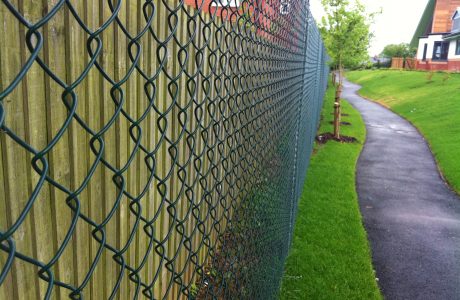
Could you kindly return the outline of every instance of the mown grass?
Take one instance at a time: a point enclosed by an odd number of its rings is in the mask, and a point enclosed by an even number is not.
[[[459,157],[460,141],[460,74],[413,72],[389,70],[381,70],[377,71],[355,71],[347,73],[346,78],[363,86],[359,93],[363,96],[380,102],[411,122],[419,129],[429,143],[442,172],[449,183],[456,191],[460,193],[460,161]]]
[[[315,151],[307,175],[299,205],[292,247],[285,266],[285,274],[283,278],[280,295],[280,299],[382,299],[376,283],[366,234],[362,224],[355,186],[356,163],[365,138],[365,128],[359,113],[352,108],[347,102],[343,101],[343,113],[350,114],[342,119],[351,123],[351,126],[342,126],[343,134],[356,137],[360,143],[350,144],[342,144],[335,142],[329,142],[324,145],[315,145]],[[331,132],[333,128],[329,122],[332,121],[331,111],[334,93],[330,88],[327,93],[323,111],[320,132]]]

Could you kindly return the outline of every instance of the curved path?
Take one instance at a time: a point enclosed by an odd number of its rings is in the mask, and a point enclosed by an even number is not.
[[[434,159],[424,139],[410,123],[380,105],[364,99],[356,94],[360,86],[344,81],[343,97],[361,113],[367,127],[367,139],[358,162],[357,177],[357,187],[364,224],[366,228],[372,251],[374,265],[382,292],[386,299],[460,299],[460,198],[450,190],[440,176]]]

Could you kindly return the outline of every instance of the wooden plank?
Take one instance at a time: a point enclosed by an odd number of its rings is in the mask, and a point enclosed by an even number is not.
[[[137,110],[138,91],[137,86],[137,78],[138,74],[135,70],[131,75],[127,83],[126,91],[127,97],[127,112],[135,121],[138,115]],[[137,150],[136,156],[129,167],[127,175],[127,191],[132,195],[136,196],[138,192],[138,161],[137,156],[139,154]],[[130,1],[128,5],[127,18],[127,30],[134,36],[137,32],[137,15],[138,17],[137,10],[138,6],[136,1]],[[136,246],[137,236],[137,231],[131,243],[127,253],[127,262],[131,267],[135,268],[137,260],[137,250]],[[130,299],[134,297],[136,290],[136,283],[129,281],[128,290],[128,294]],[[128,218],[129,220],[129,233],[134,228],[136,217],[133,212],[129,212]],[[133,151],[135,146],[134,141],[129,136],[129,154]],[[133,200],[129,200],[130,203]]]
[[[168,214],[165,207],[166,205],[162,195],[158,193],[161,207],[156,233],[159,241],[162,242],[168,227]],[[158,101],[157,107],[161,113],[166,107],[166,77],[162,71],[156,80],[157,84],[157,97]],[[167,25],[166,27],[165,20],[167,20],[166,9],[162,3],[157,8],[157,21],[156,25],[158,36],[160,42],[164,41],[166,38]],[[168,273],[165,265],[166,261],[162,259],[159,266],[160,270],[158,282],[155,288],[155,298],[163,298],[167,285],[167,277]],[[157,167],[157,174],[160,179],[164,178],[166,172],[167,162],[164,158],[167,154],[166,147],[164,139],[161,140],[161,145],[156,155]],[[163,63],[165,52],[163,47],[159,55],[159,67],[159,68],[163,68],[160,64]],[[161,189],[161,183],[157,181],[157,190]],[[167,254],[167,244],[162,246]],[[159,138],[164,134],[160,131]],[[157,119],[159,119],[160,115],[157,115]],[[163,127],[164,122],[161,122]]]
[[[178,292],[177,293],[178,296],[183,296],[181,291],[186,284],[185,280],[186,274],[186,259],[188,252],[184,245],[184,240],[187,235],[187,221],[185,218],[187,211],[189,205],[185,193],[186,185],[189,181],[190,173],[186,171],[184,181],[181,185],[184,185],[182,193],[179,195],[178,208],[178,220],[183,224],[184,230],[183,235],[178,234],[178,240],[177,244],[178,250],[177,266],[176,268],[178,273],[183,273],[181,276],[182,285],[177,285]],[[179,104],[182,110],[185,108],[190,100],[187,91],[186,83],[187,77],[185,73],[187,69],[187,65],[181,67],[179,63],[177,63],[178,67],[177,66],[178,71],[182,73],[179,82]],[[187,26],[187,15],[181,10],[179,16],[179,27],[176,36],[179,35],[180,47],[184,47],[188,43]],[[188,136],[185,132],[178,145],[179,151],[180,162],[181,167],[187,169],[186,166],[187,161],[190,154],[187,148],[186,140]],[[186,114],[187,121],[185,125],[183,125],[187,130],[189,126],[189,119],[193,116],[187,109]],[[182,61],[186,58],[183,54],[178,51],[176,55],[178,60],[180,54]],[[190,54],[190,47],[186,47],[189,56]],[[181,126],[179,129],[184,130]]]
[[[36,149],[41,149],[45,148],[47,144],[46,111],[46,97],[45,88],[43,84],[45,80],[45,75],[39,64],[35,63],[28,72],[23,81],[24,98],[24,113],[26,121],[26,141]],[[53,232],[52,211],[52,205],[50,199],[50,193],[49,184],[44,184],[31,210],[31,216],[33,221],[32,232],[34,239],[34,256],[41,262],[48,262],[54,254],[53,244],[50,240],[50,232]],[[44,2],[39,2],[34,4],[26,1],[21,9],[28,20],[37,20],[41,18],[44,7]],[[28,174],[28,193],[31,194],[36,185],[39,180],[39,176],[31,167]],[[39,291],[39,298],[44,298],[49,283],[42,280],[38,280],[37,276]],[[21,49],[22,60],[24,63],[30,54],[29,49]],[[31,161],[34,155],[29,155],[27,161]],[[21,37],[25,39],[25,35]]]
[[[229,62],[228,63],[227,72],[229,80],[232,84],[229,89],[230,89],[229,94],[231,95],[231,99],[226,99],[227,111],[226,117],[229,130],[222,128],[225,137],[224,144],[224,153],[227,163],[227,170],[223,169],[223,177],[230,181],[233,180],[233,170],[234,166],[231,160],[230,154],[234,149],[233,143],[229,145],[235,137],[235,129],[232,123],[232,115],[235,111],[234,103],[238,92],[234,85],[236,77],[235,72],[230,68],[230,64],[236,62],[228,57]],[[224,218],[223,223],[224,221],[223,227],[226,231],[228,224],[228,220],[233,218],[233,210],[232,205],[234,200],[231,194],[234,189],[224,179],[223,185],[223,192],[227,204],[228,212],[223,212],[221,213]],[[236,50],[233,39],[229,49],[230,55],[236,55]],[[230,32],[234,24],[227,22],[227,28]]]
[[[205,219],[205,232],[203,238],[207,235],[209,239],[212,229],[212,225],[213,223],[211,215],[207,216],[208,212],[212,209],[212,204],[208,204],[209,200],[213,200],[213,190],[212,192],[213,180],[211,171],[212,165],[212,160],[208,156],[208,151],[210,150],[214,151],[213,146],[214,139],[212,127],[213,120],[211,114],[210,105],[214,99],[215,81],[216,76],[212,74],[211,65],[211,55],[215,48],[215,39],[208,39],[204,54],[203,72],[208,79],[207,90],[206,92],[203,88],[203,98],[205,98],[204,107],[204,129],[207,133],[207,140],[204,146],[203,161],[203,167],[204,177],[206,184],[204,197],[208,197],[210,199],[202,199],[201,220]],[[200,252],[199,259],[200,264],[206,265],[206,259],[209,251],[209,247],[203,244]],[[204,20],[208,25],[211,21],[211,18],[208,13],[204,16]],[[214,36],[215,32],[215,26],[211,26],[210,32],[210,36]]]
[[[119,81],[124,77],[130,64],[128,57],[127,49],[128,41],[125,35],[119,26],[115,26],[115,46],[114,64],[116,65],[115,74],[115,79]],[[124,167],[128,159],[129,153],[128,149],[129,145],[128,127],[129,125],[127,119],[121,115],[115,123],[117,143],[118,143],[117,152],[117,168],[120,169]],[[118,249],[123,249],[127,241],[129,232],[129,222],[128,215],[129,213],[128,200],[124,195],[120,204],[120,208],[117,217],[118,227],[117,231],[119,235],[117,246]],[[128,283],[129,285],[128,273],[126,269],[124,269],[122,279],[118,293],[118,299],[128,299]],[[118,16],[122,24],[126,24],[126,20],[128,8],[126,1],[122,1],[122,5]],[[124,92],[125,102],[122,108],[126,109],[126,101],[127,94]],[[117,275],[119,275],[121,271],[121,267],[118,267]],[[126,261],[126,253],[124,253],[123,257]],[[126,181],[126,171],[123,176]],[[125,85],[121,87],[125,92]]]
[[[143,228],[146,222],[140,221],[136,237],[136,262],[135,267],[139,268],[147,253],[148,247],[148,237]],[[137,193],[140,197],[148,182],[148,178],[147,167],[145,163],[146,154],[139,148],[136,162],[138,167],[134,170],[138,173],[137,184]],[[139,119],[149,107],[148,102],[148,98],[144,90],[145,78],[137,72],[136,82],[137,88],[136,106],[137,112],[136,119]],[[149,63],[148,58],[148,33],[144,33],[139,42],[141,47],[139,63],[140,69],[147,73]],[[147,119],[144,119],[139,125],[142,131],[141,140],[141,144],[148,149],[148,140],[150,132]],[[140,6],[136,9],[137,17],[136,32],[141,32],[146,25],[146,22],[143,14],[143,10]],[[147,193],[139,201],[142,212],[141,213],[142,217],[147,218],[149,205]],[[145,283],[147,275],[147,268],[145,264],[139,271],[140,281]]]
[[[180,141],[178,141],[180,135],[179,110],[182,103],[182,99],[183,95],[180,89],[182,78],[178,77],[180,73],[180,65],[178,59],[180,48],[177,41],[181,42],[181,33],[183,17],[181,11],[177,11],[176,14],[177,17],[172,19],[178,23],[171,24],[176,27],[173,33],[176,38],[170,41],[171,47],[171,52],[169,56],[170,60],[168,64],[168,72],[170,76],[176,79],[172,88],[170,88],[168,105],[173,105],[173,108],[169,114],[168,119],[170,123],[170,131],[168,131],[168,136],[172,143],[170,146],[174,148],[176,159],[170,153],[170,166],[173,170],[169,181],[170,201],[174,203],[175,211],[175,218],[174,222],[171,226],[173,227],[169,241],[169,248],[168,255],[170,259],[176,257],[174,261],[172,275],[173,285],[169,295],[172,299],[177,299],[179,294],[179,287],[174,278],[177,276],[180,263],[180,254],[178,250],[181,239],[181,237],[176,228],[181,211],[181,182],[178,177],[179,167],[181,160],[182,150]],[[179,4],[174,1],[168,1],[168,7],[175,9]],[[172,222],[173,216],[170,216]]]
[[[42,108],[46,105],[45,96],[45,92],[43,84],[44,80],[44,73],[37,63],[34,63],[23,80],[23,94],[25,125],[26,130],[25,140],[36,149],[42,149],[47,145],[46,124],[46,111]],[[46,183],[42,188],[31,210],[31,220],[33,224],[31,228],[31,235],[33,238],[33,256],[42,262],[47,262],[51,259],[54,252],[53,245],[49,240],[49,234],[53,229],[53,225],[51,221],[51,207],[49,191],[49,187]],[[41,14],[43,10],[43,3],[41,2],[32,5],[28,2],[24,3],[20,3],[20,8],[28,20],[37,20],[41,18]],[[32,168],[28,168],[28,194],[30,195],[38,182],[40,177]],[[45,295],[48,283],[40,279],[36,275],[38,287],[38,297],[43,298]],[[23,43],[21,49],[21,60],[24,64],[30,54],[30,52]],[[29,153],[27,161],[31,162],[33,155]],[[20,35],[25,35],[22,29]],[[38,267],[34,273],[38,272]]]
[[[45,26],[44,31],[45,38],[44,55],[45,62],[56,75],[64,81],[66,80],[66,58],[65,47],[66,41],[64,21],[64,10],[60,10]],[[63,89],[48,76],[45,79],[45,84],[46,98],[48,99],[46,108],[47,116],[48,139],[49,141],[55,137],[67,117],[67,110],[62,102],[62,95]],[[50,177],[65,187],[70,187],[70,170],[69,155],[68,130],[66,130],[58,142],[49,153],[50,171]],[[52,217],[56,227],[55,232],[55,245],[56,249],[60,247],[70,226],[72,217],[71,211],[65,202],[67,195],[56,188],[51,188],[52,213]],[[73,270],[67,266],[73,265],[73,249],[71,241],[65,249],[55,266],[57,266],[56,279],[73,285]],[[46,9],[48,11],[57,4],[57,0],[46,2]],[[56,287],[58,297],[62,297],[70,292]]]
[[[157,240],[161,242],[164,237],[164,234],[167,228],[167,212],[166,212],[163,198],[160,193],[160,181],[155,179],[155,210],[159,215],[155,223],[155,235]],[[156,130],[155,135],[157,143],[161,143],[155,155],[156,165],[155,173],[160,179],[164,177],[166,162],[163,158],[166,153],[166,147],[158,123],[160,115],[157,113],[154,114]],[[166,285],[166,281],[167,271],[165,267],[165,261],[157,253],[156,268],[159,273],[158,278],[154,286],[154,295],[156,299],[162,299],[164,296],[163,292]],[[155,80],[156,88],[156,106],[161,113],[165,106],[166,88],[166,81],[165,76],[162,71]],[[165,40],[166,30],[165,22],[166,18],[164,5],[161,4],[156,7],[155,24],[156,32],[160,42]],[[161,64],[163,59],[164,52],[160,52],[159,57],[156,64],[157,70],[162,68]],[[157,43],[155,43],[155,52],[161,46]],[[154,245],[160,249],[160,245]],[[155,57],[159,54],[155,53]]]
[[[218,100],[218,107],[224,107],[222,113],[219,109],[219,131],[217,134],[217,138],[222,144],[220,151],[217,149],[217,164],[220,186],[220,190],[216,195],[216,215],[219,226],[219,232],[216,230],[212,236],[213,248],[217,250],[218,242],[218,237],[224,233],[226,228],[226,220],[225,216],[227,213],[226,208],[221,204],[223,200],[228,207],[229,198],[225,199],[227,190],[225,180],[225,171],[223,162],[228,152],[228,149],[225,138],[229,132],[225,132],[224,123],[228,113],[228,108],[229,96],[231,93],[231,86],[228,87],[222,86],[221,91],[221,95]],[[229,64],[230,54],[232,50],[223,46],[224,44],[226,46],[227,31],[231,31],[229,17],[225,17],[224,19],[220,19],[219,25],[223,27],[223,31],[220,43],[221,44],[220,49],[225,52],[224,65],[219,64],[220,71],[222,74],[223,80],[227,81],[231,81],[231,72]]]
[[[140,109],[144,112],[148,110],[148,116],[142,121],[143,135],[143,144],[149,152],[153,150],[152,141],[153,143],[153,127],[151,123],[152,112],[153,108],[149,104],[150,100],[147,93],[144,90],[148,81],[142,77],[140,89],[142,90],[141,103]],[[142,257],[148,259],[142,270],[143,283],[144,282],[149,284],[152,278],[151,273],[153,259],[152,254],[154,250],[148,250],[150,239],[144,229],[141,229],[142,237],[141,241]],[[152,45],[153,39],[150,33],[148,32],[144,34],[142,39],[143,45],[143,71],[150,77],[152,73],[152,58],[153,60]],[[152,190],[152,184],[148,188],[147,193],[144,195],[142,204],[143,208],[143,216],[149,221],[153,216],[152,211],[153,207]],[[151,174],[147,167],[145,160],[147,158],[147,154],[143,153],[140,164],[142,165],[141,174],[141,184],[140,189],[146,188]],[[142,14],[140,14],[140,20],[142,20],[139,27],[140,29],[146,26],[147,22]],[[156,13],[152,7],[148,7],[148,16]],[[151,96],[155,90],[150,86],[147,87]],[[152,163],[150,159],[148,163]]]
[[[110,78],[114,78],[114,53],[115,43],[114,28],[115,20],[102,33],[103,53],[101,57],[101,65]],[[117,193],[116,187],[112,180],[113,172],[107,167],[102,168],[103,202],[103,218],[105,219],[115,205]],[[113,253],[105,248],[102,258],[104,272],[103,293],[104,300],[108,298],[116,281],[115,262],[112,258]],[[116,109],[111,93],[112,84],[101,77],[101,90],[103,103],[101,107],[102,111],[101,115],[102,119],[102,124],[107,124],[115,113]],[[116,139],[116,128],[112,125],[107,132],[103,135],[105,145],[104,154],[104,159],[114,167],[116,164],[116,150],[117,146]],[[117,233],[117,225],[116,218],[112,218],[105,226],[106,242],[110,245],[115,246],[118,240]],[[112,13],[107,2],[102,0],[100,4],[100,26],[111,17]]]
[[[187,167],[187,184],[191,187],[191,191],[195,197],[196,195],[196,181],[197,176],[194,171],[193,164],[195,157],[193,152],[186,144],[187,152],[191,159]],[[193,98],[196,97],[196,92],[190,95],[187,91],[186,97],[191,103],[190,109],[188,111],[189,121],[188,131],[192,132],[197,128],[197,122],[194,113],[197,106],[193,102]],[[189,56],[187,64],[187,69],[189,74],[194,74],[195,70],[196,70],[195,63],[196,50],[192,42],[187,49]],[[186,266],[186,270],[184,278],[185,285],[190,285],[193,278],[193,270],[194,266],[189,257],[187,257]],[[188,237],[191,238],[193,227],[196,223],[191,212],[185,225],[186,225],[185,231]],[[190,6],[186,6],[187,11],[191,16],[194,11]],[[188,40],[191,41],[193,34],[193,32],[186,35]],[[191,209],[193,203],[189,203],[187,209]],[[185,26],[187,26],[191,19],[187,19]],[[199,28],[197,23],[195,30]],[[196,80],[194,84],[199,84]],[[190,256],[190,251],[186,254]],[[195,143],[197,138],[195,134]],[[191,242],[193,245],[193,238]]]
[[[132,212],[130,212],[130,230],[135,229],[134,237],[130,245],[129,252],[130,266],[135,269],[138,265],[139,261],[139,237],[140,233],[139,230],[142,230],[142,222],[139,221],[138,227],[135,228],[135,223],[138,217]],[[131,175],[127,178],[130,178],[130,191],[133,196],[137,198],[139,194],[139,182],[140,178],[139,165],[139,150],[137,150],[134,158],[131,164],[130,169]],[[132,91],[135,93],[132,100],[130,110],[130,115],[136,119],[137,113],[137,95],[139,91],[137,89],[137,80],[134,80]],[[131,280],[129,284],[130,290],[130,297],[134,297],[137,287],[137,283]],[[134,141],[131,141],[132,145],[131,152],[134,148]]]
[[[3,132],[0,132],[1,147],[2,151],[1,156],[4,180],[1,193],[4,195],[2,215],[3,223],[10,226],[15,222],[23,209],[29,197],[29,176],[31,167],[29,159],[30,155]],[[25,39],[23,27],[3,4],[0,11],[3,32],[16,32],[15,36],[11,34],[0,39],[1,56],[0,63],[2,68],[1,85],[5,88],[10,84],[22,66],[25,51],[24,44]],[[0,293],[15,298],[32,298],[38,296],[38,281],[35,267],[16,258],[6,282],[5,290]],[[22,139],[26,139],[29,134],[27,125],[28,121],[24,113],[27,96],[24,93],[24,79],[3,101],[5,113],[5,125]],[[31,213],[12,236],[16,244],[16,250],[32,257],[34,245],[33,237],[31,233],[32,224]],[[12,5],[19,7],[18,1],[12,1]],[[23,10],[22,4],[19,9]],[[9,228],[5,226],[2,230]]]
[[[98,132],[102,126],[101,121],[101,110],[103,106],[101,91],[101,75],[94,66],[87,75],[87,97],[86,116],[88,125],[94,132]],[[102,167],[100,162],[94,173],[88,185],[88,196],[89,216],[94,222],[99,223],[102,219],[102,213],[101,204],[103,197]],[[103,289],[101,285],[104,279],[104,269],[102,265],[102,259],[100,259],[95,268],[90,281],[87,287],[90,291],[90,299],[103,299]],[[99,1],[86,1],[86,9],[85,22],[92,31],[96,30],[100,24],[100,5]],[[91,264],[96,258],[100,245],[91,234],[89,245],[89,258]],[[96,159],[96,155],[89,149],[88,156],[87,169],[89,170]],[[94,143],[97,149],[101,149],[97,139]],[[93,41],[93,52],[96,51],[95,44]],[[98,61],[101,61],[101,52],[98,57]],[[88,145],[92,137],[88,136]],[[93,231],[95,227],[91,227],[90,230]]]
[[[154,212],[156,214],[161,212],[161,195],[159,194],[158,187],[159,181],[154,178],[152,185],[152,189],[154,205]],[[157,147],[157,144],[160,143],[161,134],[157,124],[158,116],[157,112],[152,112],[152,125],[154,128],[154,147]],[[159,244],[154,243],[153,275],[157,272],[161,272],[161,257],[157,253],[156,248]],[[157,299],[161,297],[161,273],[160,275],[153,285],[153,296]],[[154,235],[158,241],[161,237],[161,214],[159,214],[154,224]],[[152,56],[155,57],[155,61],[154,66],[155,72],[161,67],[156,52],[159,46],[159,44],[155,41],[152,45]],[[155,98],[155,105],[158,109],[160,101],[160,93],[159,76],[157,76],[154,82],[156,87]],[[161,160],[159,159],[158,150],[155,154],[155,175],[160,177]],[[156,7],[155,16],[153,23],[154,28],[162,28],[159,26],[160,22],[159,6]]]
[[[153,71],[155,70],[156,60],[154,44],[154,40],[151,34],[148,32],[145,37],[146,43],[144,46],[144,67],[149,77],[153,76]],[[154,150],[154,145],[156,145],[155,132],[155,126],[153,108],[149,107],[149,113],[144,123],[147,128],[146,148],[150,152]],[[146,201],[146,206],[144,207],[146,219],[150,221],[154,217],[155,209],[155,192],[153,182],[151,182],[149,188],[145,197]],[[154,264],[156,255],[154,248],[152,247],[149,253],[146,253],[147,257],[147,262],[144,268],[145,276],[144,281],[148,286],[152,281],[156,269]],[[144,234],[147,248],[151,241],[147,234]],[[149,16],[156,13],[150,6],[147,12]],[[147,178],[151,176],[151,171],[147,170],[146,174]],[[150,89],[150,95],[155,96],[152,86]],[[154,226],[152,225],[151,232],[154,232]],[[145,95],[145,101],[149,101]],[[151,291],[153,294],[153,289]]]
[[[0,154],[2,158],[0,161],[0,212],[5,217],[0,218],[0,225],[2,230],[9,227],[10,220],[7,220],[7,200],[5,190],[6,192],[6,180],[4,175],[3,156],[3,146],[2,146],[4,139],[0,137]],[[14,299],[15,295],[14,292],[15,290],[13,284],[13,275],[10,271],[0,287],[0,299]],[[0,265],[4,267],[8,258],[8,254],[1,250],[0,255]],[[3,82],[0,74],[0,87],[3,90],[2,84]],[[6,169],[4,174],[8,174]],[[0,48],[0,57],[2,53]]]
[[[164,140],[162,143],[162,149],[158,156],[163,160],[162,171],[162,177],[165,181],[166,200],[170,202],[174,201],[176,191],[175,187],[176,181],[174,173],[175,173],[172,157],[169,150],[173,143]],[[165,254],[168,260],[172,259],[175,253],[175,242],[176,233],[174,228],[175,223],[171,215],[167,210],[170,203],[165,202],[162,211],[162,221],[161,225],[163,228],[162,241],[170,231],[170,233],[163,245],[165,250]],[[161,94],[160,98],[161,104],[160,109],[164,114],[173,104],[173,97],[170,93],[170,88],[171,80],[167,78],[165,74],[161,74],[160,81]],[[175,293],[174,280],[174,270],[168,270],[164,263],[162,277],[162,293],[169,298],[174,298]],[[166,45],[166,64],[163,68],[163,72],[166,72],[170,76],[174,76],[175,72],[175,61],[174,57],[177,47],[173,39],[170,39]],[[167,124],[165,135],[168,139],[173,140],[175,127],[174,118],[174,108],[165,116],[166,120],[163,124]],[[162,25],[164,29],[160,32],[161,40],[165,41],[172,33],[169,26]],[[168,20],[171,13],[163,4],[160,16],[163,20],[161,24]],[[173,8],[178,4],[171,0],[165,1],[169,8]],[[169,172],[172,172],[169,178],[167,178]],[[167,268],[173,268],[172,264]],[[174,21],[173,17],[170,21]]]
[[[212,51],[215,51],[215,73],[219,75],[213,75],[213,87],[210,94],[211,98],[214,103],[214,116],[212,121],[211,119],[211,142],[213,146],[214,158],[211,165],[214,170],[215,175],[210,174],[209,178],[212,191],[212,210],[214,210],[215,218],[210,217],[209,219],[208,226],[210,234],[210,244],[211,246],[207,251],[206,255],[209,255],[211,248],[215,248],[218,233],[214,226],[220,226],[219,216],[220,206],[220,196],[217,187],[220,174],[221,164],[221,155],[218,146],[222,130],[222,115],[219,108],[222,98],[225,94],[224,82],[225,70],[221,64],[221,60],[224,56],[219,50],[225,52],[226,50],[223,46],[225,45],[224,36],[224,24],[222,18],[217,18],[215,21],[216,25],[214,27],[214,37],[210,43]],[[216,36],[217,28],[220,28],[221,33]],[[219,128],[219,132],[215,132],[215,128]],[[219,77],[219,83],[214,82]],[[215,176],[219,177],[216,180]]]
[[[69,10],[65,10],[66,55],[70,57],[66,65],[67,82],[74,82],[80,75],[89,62],[89,57],[85,48],[87,36],[75,20],[71,15]],[[74,120],[70,125],[69,130],[69,141],[71,180],[71,190],[74,191],[80,188],[88,172],[88,151],[89,145],[88,140],[88,136],[84,129]],[[90,254],[88,246],[92,238],[90,234],[90,226],[80,218],[73,236],[74,266],[73,264],[75,283],[78,288],[83,282],[87,273],[90,268]],[[85,80],[73,90],[76,94],[78,103],[77,110],[78,115],[86,121],[86,109],[89,101],[87,95],[87,80]],[[89,215],[89,199],[88,190],[84,189],[78,197],[80,204],[80,210],[84,215]],[[85,3],[82,1],[74,1],[72,5],[81,17],[85,17]],[[90,288],[86,287],[82,292],[84,298],[90,298]]]
[[[165,205],[166,209],[174,200],[175,185],[174,168],[172,157],[169,151],[172,146],[172,142],[164,142],[164,158],[165,162],[164,175],[165,179],[169,172],[171,172],[170,176],[166,181],[166,199],[170,202]],[[170,261],[174,255],[175,239],[175,229],[174,231],[175,222],[170,212],[165,210],[165,233],[169,230],[170,234],[166,242],[166,256]],[[167,44],[167,63],[164,69],[171,77],[174,76],[174,58],[175,46],[173,40],[169,40]],[[166,272],[167,278],[164,283],[164,293],[167,293],[168,298],[174,299],[174,270],[170,270],[173,266],[171,264]],[[165,133],[166,136],[169,140],[173,140],[173,129],[175,129],[174,116],[174,107],[166,116],[168,126]],[[164,107],[163,112],[173,104],[173,97],[171,94],[169,85],[171,80],[165,78],[165,87],[166,91],[164,99]],[[172,35],[171,29],[167,26],[166,34],[165,37]],[[174,7],[173,0],[168,0],[167,3],[169,7]],[[165,10],[165,18],[169,18],[171,13],[169,10]]]
[[[9,174],[5,164],[6,156],[6,135],[0,131],[0,208],[0,212],[2,216],[0,219],[0,225],[3,231],[10,227],[12,222],[9,212],[9,199],[7,193],[9,187],[6,179]],[[6,62],[3,58],[6,58],[6,39],[0,39],[0,68],[3,72],[0,72],[0,90],[3,91],[11,80],[11,75],[7,74],[5,66]],[[0,285],[0,299],[13,299],[16,297],[14,288],[15,278],[13,278],[13,273],[11,270],[7,275],[2,285]],[[4,266],[8,258],[8,254],[2,251],[1,250],[0,259],[0,265]],[[5,13],[8,13],[4,7],[0,7],[0,14],[1,18],[6,20]],[[6,103],[6,97],[3,103]],[[8,29],[3,27],[4,30]]]
[[[206,163],[205,164],[206,156],[206,146],[202,136],[208,119],[207,114],[207,107],[206,109],[207,102],[203,86],[204,76],[206,76],[207,56],[208,51],[205,47],[205,41],[202,32],[205,27],[205,23],[209,23],[209,17],[206,15],[203,16],[204,21],[200,20],[198,25],[197,42],[201,51],[200,55],[197,57],[202,61],[200,66],[196,66],[201,73],[198,77],[197,95],[196,96],[200,105],[202,113],[202,118],[199,123],[200,128],[197,133],[197,158],[201,165],[201,174],[197,180],[196,204],[201,203],[199,206],[200,212],[200,218],[202,219],[206,212],[204,211],[207,205],[204,199],[205,191],[200,182],[205,179],[205,175],[204,175]],[[200,245],[204,236],[201,232],[197,230],[194,241],[194,251],[196,254],[197,265],[203,265],[202,256],[203,249]]]

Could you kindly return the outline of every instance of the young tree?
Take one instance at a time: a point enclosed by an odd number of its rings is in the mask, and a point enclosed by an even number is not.
[[[321,0],[326,16],[322,18],[322,22],[320,25],[320,31],[324,41],[326,48],[331,59],[330,64],[333,70],[337,70],[332,73],[334,78],[333,82],[336,88],[336,93],[334,107],[334,134],[335,138],[340,138],[340,101],[343,79],[343,70],[347,67],[355,67],[360,65],[368,60],[368,50],[370,41],[372,37],[370,30],[370,26],[376,13],[368,14],[364,6],[357,0]]]

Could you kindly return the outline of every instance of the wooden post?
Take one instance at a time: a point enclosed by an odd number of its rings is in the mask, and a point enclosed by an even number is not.
[[[334,105],[334,137],[336,138],[340,138],[340,104],[339,102],[335,102]]]
[[[334,106],[334,137],[338,139],[339,137],[340,139],[340,130],[341,114],[341,110],[340,101],[342,89],[342,85],[343,84],[339,83],[336,89],[335,99]]]

